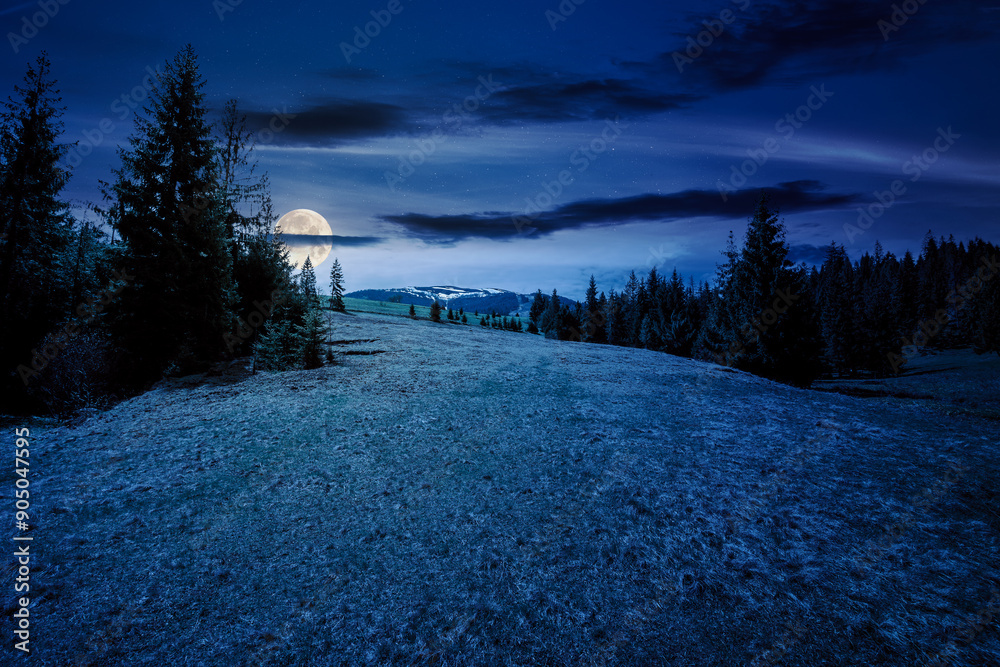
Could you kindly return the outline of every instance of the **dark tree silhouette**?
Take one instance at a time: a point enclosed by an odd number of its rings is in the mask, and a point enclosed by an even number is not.
[[[194,370],[222,356],[224,335],[232,325],[234,294],[232,278],[232,257],[227,246],[226,213],[218,188],[217,165],[202,95],[203,83],[193,48],[189,45],[167,62],[160,78],[155,81],[143,116],[139,116],[128,148],[119,149],[122,166],[115,171],[116,183],[105,187],[105,196],[112,201],[107,218],[125,243],[121,268],[136,276],[134,286],[122,293],[114,328],[129,360],[127,380],[145,384],[170,365],[178,370]]]

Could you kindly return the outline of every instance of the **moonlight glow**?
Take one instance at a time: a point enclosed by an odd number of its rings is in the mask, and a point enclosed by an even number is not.
[[[289,260],[297,269],[301,269],[307,257],[311,259],[313,267],[317,267],[324,262],[332,251],[332,229],[326,219],[317,212],[307,209],[295,209],[283,215],[276,224],[276,230],[287,236],[286,244],[290,252]],[[314,241],[309,240],[310,235],[317,237]]]

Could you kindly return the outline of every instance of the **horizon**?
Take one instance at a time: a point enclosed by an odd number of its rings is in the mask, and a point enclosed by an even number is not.
[[[459,2],[430,7],[398,0],[344,3],[335,9],[296,3],[283,10],[221,0],[179,3],[168,10],[112,0],[95,8],[61,3],[39,20],[39,3],[22,3],[0,12],[11,52],[0,72],[9,94],[35,56],[46,50],[66,108],[64,142],[78,142],[66,159],[73,172],[65,194],[78,214],[100,199],[99,180],[109,181],[157,70],[188,42],[194,46],[205,81],[205,104],[214,119],[227,99],[237,98],[256,138],[259,169],[269,173],[276,214],[310,208],[329,220],[334,244],[329,258],[315,267],[319,284],[328,287],[331,258],[340,258],[348,291],[426,284],[495,285],[519,293],[556,290],[579,300],[592,273],[603,291],[621,288],[630,272],[677,271],[698,282],[712,279],[730,231],[740,238],[758,192],[768,191],[787,226],[791,260],[818,263],[830,242],[841,243],[854,260],[880,240],[887,253],[919,252],[924,234],[999,242],[1000,145],[989,110],[1000,102],[996,73],[967,65],[998,61],[1000,12],[970,1],[905,5],[858,2],[691,2],[682,7],[649,7],[642,3],[513,2],[484,14]]]
[[[531,295],[540,290],[546,295],[550,294],[551,289],[547,290],[542,286],[527,292],[522,292],[495,285],[471,286],[465,286],[445,283],[427,284],[423,286],[412,284],[385,286],[364,286],[353,288],[345,291],[345,296],[355,292],[371,290],[420,289],[443,288],[451,288],[469,290],[497,289],[511,292],[521,295]],[[918,248],[904,248],[902,252],[897,254],[890,251],[884,251],[887,255],[891,254],[901,261],[906,252],[910,252],[915,261],[920,255],[922,250]],[[597,288],[599,293],[606,293],[611,289],[620,292],[628,277],[626,272],[625,278],[613,287],[605,289],[598,281]],[[572,293],[566,294],[556,288],[559,295],[582,303],[585,299],[585,295],[582,291],[578,297]],[[823,262],[822,256],[810,261],[801,260],[805,265],[819,269]],[[710,286],[714,285],[714,271],[707,280],[695,281],[695,288],[699,286],[701,282],[705,282]],[[636,276],[640,280],[649,275],[649,270],[644,270],[634,269]],[[962,246],[980,236],[966,239],[955,239],[956,244]],[[871,250],[865,249],[858,257],[852,256],[853,261],[866,254],[874,255],[874,246]],[[663,271],[658,265],[657,269],[659,276],[670,275],[673,270]],[[686,285],[693,276],[686,275],[677,271]],[[936,241],[949,238],[942,235],[932,235]],[[322,284],[319,274],[317,274],[318,283]],[[737,236],[737,241],[742,241],[741,237]],[[331,255],[330,261],[336,258]],[[329,279],[325,282],[329,287]]]

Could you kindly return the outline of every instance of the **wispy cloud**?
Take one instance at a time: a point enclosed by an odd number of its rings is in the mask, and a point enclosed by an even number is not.
[[[294,144],[324,142],[335,142],[373,136],[384,136],[409,131],[411,124],[409,113],[404,108],[391,104],[345,99],[338,99],[304,109],[281,109],[278,114],[273,111],[251,111],[246,113],[248,127],[253,131],[267,129],[276,115],[282,114],[288,119],[281,132],[275,134],[275,144]]]
[[[335,247],[357,247],[377,245],[385,241],[385,239],[379,237],[359,236],[317,235],[281,234],[282,242],[289,246],[310,246],[324,244],[330,244]]]
[[[0,10],[0,16],[3,16],[24,11],[30,9],[39,7],[37,2],[25,2],[27,3],[22,3],[9,8]]]
[[[621,62],[623,70],[652,75],[668,73],[687,89],[712,89],[719,91],[746,89],[768,82],[802,82],[825,76],[894,67],[903,59],[958,43],[995,38],[1000,28],[1000,17],[980,3],[970,0],[926,3],[900,27],[899,35],[890,30],[888,41],[879,26],[879,20],[889,20],[893,12],[893,3],[860,0],[785,0],[780,2],[754,3],[707,46],[679,77],[673,54],[685,52],[687,38],[706,30],[701,21],[711,16],[693,17],[688,29],[677,33],[677,43],[653,60]],[[976,16],[979,20],[969,23],[968,16]]]
[[[783,183],[773,187],[727,192],[727,201],[723,201],[717,190],[688,190],[666,195],[648,194],[625,198],[576,201],[542,213],[531,219],[532,237],[541,237],[558,231],[596,226],[611,226],[630,222],[653,221],[669,222],[696,217],[745,218],[762,192],[768,194],[773,204],[783,212],[797,212],[845,207],[862,200],[861,194],[825,193],[825,187],[820,182],[803,180]],[[487,212],[478,214],[434,215],[415,213],[381,216],[381,220],[401,226],[409,234],[430,243],[451,244],[467,238],[483,238],[508,241],[525,238],[515,232],[513,218],[518,212]]]

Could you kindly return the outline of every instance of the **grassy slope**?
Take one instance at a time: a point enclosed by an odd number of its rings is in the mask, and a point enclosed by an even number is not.
[[[404,316],[409,317],[409,305],[397,303],[345,297],[344,300],[347,311],[352,312]],[[419,318],[430,318],[430,307],[415,305],[415,312]],[[475,316],[473,310],[466,313],[470,325],[479,325],[479,316]],[[442,311],[442,319],[446,321],[447,307]],[[455,315],[460,311],[455,310]]]
[[[646,351],[546,341],[538,337],[369,314],[336,315],[335,338],[386,354],[342,357],[340,364],[309,372],[260,374],[240,384],[158,389],[75,427],[37,429],[33,443],[34,506],[40,513],[34,541],[43,559],[36,574],[36,664],[132,665],[391,664],[713,665],[916,664],[945,649],[957,665],[999,664],[1000,647],[995,624],[966,645],[955,637],[990,602],[990,585],[999,588],[998,421],[946,414],[926,401],[867,400],[790,388],[712,366]],[[5,472],[0,487],[9,506],[13,479]],[[9,610],[1,632],[10,638]]]
[[[360,299],[345,297],[344,299],[345,305],[350,312],[365,312],[369,313],[408,316],[409,310],[409,305],[397,303],[375,301],[364,299]],[[429,318],[429,306],[423,306],[415,305],[414,307],[418,317]]]

